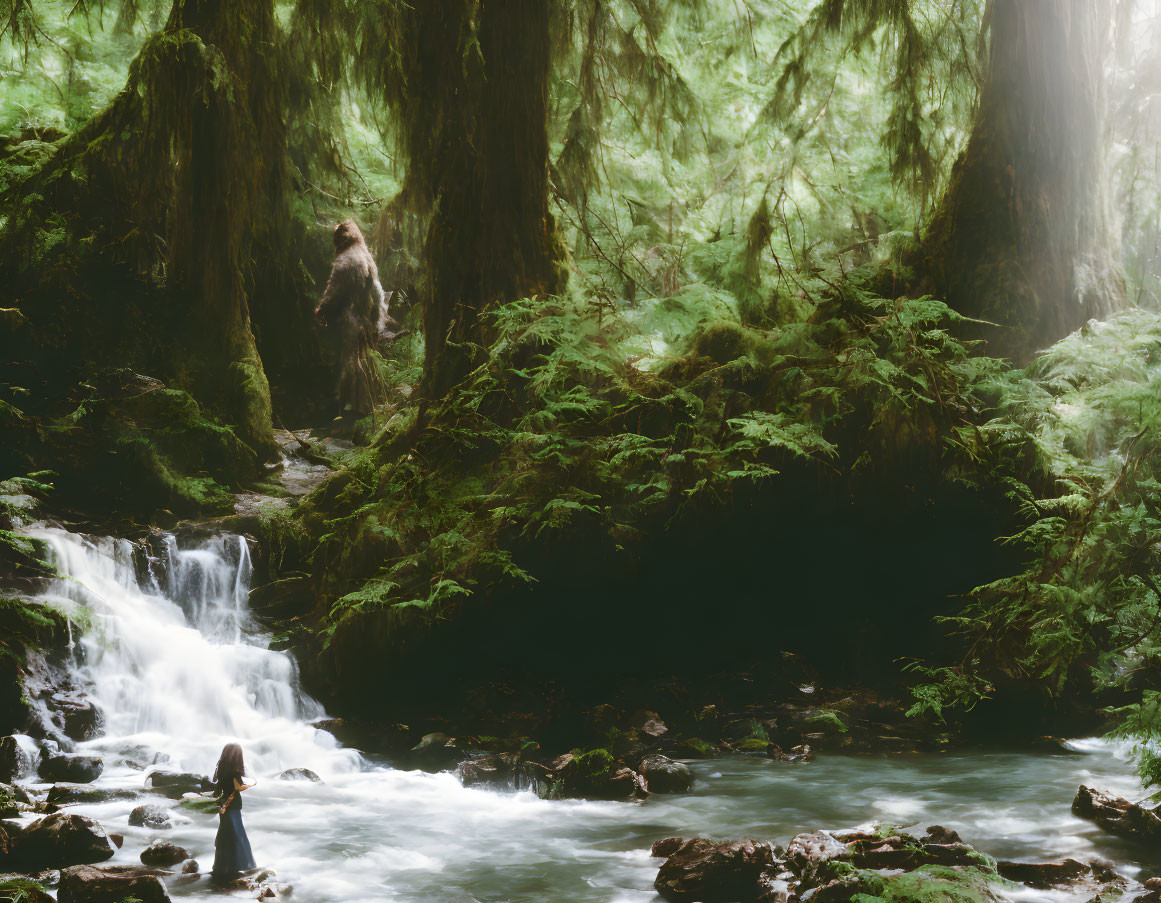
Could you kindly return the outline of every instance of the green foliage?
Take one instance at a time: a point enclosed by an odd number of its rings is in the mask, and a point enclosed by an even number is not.
[[[916,0],[820,0],[800,27],[781,46],[775,63],[781,68],[774,94],[763,113],[776,122],[787,122],[804,104],[808,89],[817,77],[816,65],[827,65],[838,79],[838,65],[851,57],[879,50],[889,104],[881,140],[890,154],[890,173],[896,184],[912,185],[926,201],[934,197],[943,183],[944,159],[963,140],[956,128],[971,116],[982,71],[983,39],[979,28],[984,10],[979,0],[956,0],[949,6]],[[807,122],[797,127],[804,133],[822,113],[809,110]]]
[[[969,639],[970,655],[958,668],[920,669],[929,680],[918,688],[912,713],[929,712],[937,716],[948,706],[964,707],[990,695],[998,679],[1034,682],[1055,696],[1080,690],[1130,689],[1153,671],[1161,645],[1161,592],[1156,585],[1161,564],[1155,538],[1161,526],[1161,485],[1157,453],[1161,446],[1161,317],[1138,309],[1088,326],[1050,348],[1025,371],[1001,374],[990,394],[998,400],[996,417],[978,428],[979,439],[1006,471],[1009,497],[1022,511],[1026,526],[1006,541],[1024,552],[1026,568],[975,590],[963,613],[947,622]],[[1122,709],[1122,732],[1144,742],[1142,765],[1149,781],[1159,777],[1150,744],[1161,735],[1156,698],[1148,683],[1141,702]]]
[[[872,480],[900,468],[917,467],[958,480],[974,474],[982,451],[972,434],[984,392],[1004,370],[998,362],[974,357],[940,327],[955,320],[949,309],[929,298],[888,302],[850,286],[814,320],[762,332],[730,319],[693,318],[686,303],[658,306],[645,316],[594,306],[585,294],[503,305],[491,317],[496,341],[469,379],[422,423],[400,419],[290,517],[309,533],[307,559],[297,565],[321,576],[332,605],[317,629],[340,656],[344,639],[380,630],[387,649],[499,588],[534,583],[543,554],[527,554],[584,536],[631,555],[641,537],[775,477],[787,466]],[[641,322],[668,336],[665,348],[686,347],[684,355],[640,356]]]
[[[53,468],[0,482],[0,514],[10,522],[30,519],[45,501],[85,508],[103,508],[146,518],[161,509],[180,516],[230,512],[234,505],[229,486],[250,477],[257,468],[255,453],[229,428],[205,413],[189,393],[166,387],[162,382],[124,370],[98,372],[73,391],[82,398],[65,413],[54,417],[20,414],[33,428],[23,443],[10,435],[9,440],[23,456]]]
[[[28,651],[32,649],[45,650],[61,645],[68,636],[66,619],[64,615],[42,604],[21,599],[0,597],[0,662],[7,660],[19,665],[23,664]]]
[[[7,876],[0,880],[0,899],[13,903],[31,903],[36,900],[52,900],[44,886],[30,878]]]
[[[193,799],[183,799],[178,804],[179,807],[191,811],[206,814],[217,814],[222,805],[216,800],[207,798],[195,798]]]

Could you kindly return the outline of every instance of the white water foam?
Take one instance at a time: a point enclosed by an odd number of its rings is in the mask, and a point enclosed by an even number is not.
[[[243,539],[221,535],[179,544],[172,536],[152,545],[154,560],[145,568],[140,549],[123,540],[85,538],[51,527],[31,532],[48,543],[60,574],[43,600],[71,614],[78,625],[93,622],[80,640],[84,654],[78,677],[92,682],[93,694],[107,714],[106,735],[80,746],[105,757],[106,770],[95,786],[143,788],[143,774],[129,764],[126,749],[169,756],[168,768],[209,773],[225,741],[240,741],[259,786],[245,794],[245,820],[257,860],[293,885],[296,903],[368,903],[375,902],[534,903],[551,899],[590,903],[657,903],[652,884],[659,863],[647,855],[651,842],[666,836],[755,837],[784,843],[797,832],[873,820],[939,823],[959,829],[968,843],[999,857],[1047,859],[1060,855],[1115,858],[1126,875],[1137,872],[1135,848],[1070,815],[1068,805],[1080,781],[1126,793],[1142,793],[1121,748],[1086,740],[1058,752],[922,755],[874,759],[824,755],[807,767],[743,757],[692,763],[698,779],[693,794],[652,798],[644,804],[540,800],[530,793],[502,793],[462,787],[454,775],[392,770],[338,746],[332,736],[308,724],[323,715],[322,707],[300,689],[294,660],[272,649],[248,613],[250,559]],[[176,826],[167,831],[127,826],[130,809],[155,797],[70,807],[125,835],[125,844],[108,864],[134,864],[146,844],[159,837],[183,846],[209,870],[217,818],[175,808]],[[299,766],[315,770],[325,783],[275,780],[278,771]],[[211,895],[205,879],[170,884],[174,897]],[[1083,903],[1067,894],[1027,890],[1019,899],[1059,903]],[[368,688],[387,697],[408,687]]]

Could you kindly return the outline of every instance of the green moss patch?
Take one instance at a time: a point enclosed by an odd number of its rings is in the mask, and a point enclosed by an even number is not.
[[[883,891],[875,894],[859,893],[852,897],[852,903],[996,903],[1005,899],[1002,892],[1006,884],[987,872],[974,868],[958,868],[930,865],[925,865],[909,873],[886,879]]]

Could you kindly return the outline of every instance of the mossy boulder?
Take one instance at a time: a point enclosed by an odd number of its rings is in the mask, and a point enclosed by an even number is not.
[[[47,561],[48,553],[43,541],[7,530],[0,530],[0,567],[10,575],[39,577],[52,575],[54,571]]]
[[[193,397],[181,390],[167,388],[158,381],[131,374],[120,379],[128,387],[112,388],[106,379],[107,394],[98,394],[82,402],[72,413],[51,423],[46,430],[52,459],[61,473],[61,489],[68,498],[145,517],[162,508],[182,517],[232,512],[232,496],[228,484],[258,473],[258,454],[230,429],[207,417]]]
[[[568,798],[623,800],[635,798],[643,792],[642,782],[636,772],[616,760],[608,749],[594,749],[583,752],[579,751],[563,756],[553,763],[556,781],[555,789],[558,795]]]
[[[774,852],[770,844],[744,840],[729,842],[717,842],[702,838],[688,840],[668,839],[665,847],[655,848],[654,855],[665,854],[667,858],[660,868],[653,886],[665,900],[676,903],[755,903],[768,891],[767,878],[775,866]]]
[[[207,799],[183,799],[178,804],[179,807],[190,811],[208,814],[217,814],[222,805],[217,800],[205,798]]]
[[[851,903],[999,903],[1006,900],[1003,891],[1008,885],[993,874],[977,868],[961,868],[933,865],[925,865],[913,871],[887,879],[881,892],[875,894],[859,893],[850,898]]]

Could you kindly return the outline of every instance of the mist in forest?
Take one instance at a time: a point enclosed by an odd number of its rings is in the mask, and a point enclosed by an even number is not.
[[[302,900],[918,902],[1157,900],[1161,765],[1161,1],[1108,0],[0,0],[0,899],[112,902],[230,893]]]

